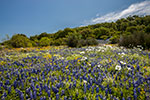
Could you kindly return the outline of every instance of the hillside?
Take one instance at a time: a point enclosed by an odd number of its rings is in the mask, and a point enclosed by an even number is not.
[[[111,22],[99,23],[94,25],[90,25],[82,27],[70,28],[66,28],[63,30],[59,30],[58,32],[54,33],[42,33],[39,35],[32,36],[28,38],[26,35],[22,34],[17,34],[11,37],[11,39],[3,42],[2,45],[6,45],[10,47],[26,47],[39,46],[43,46],[56,45],[54,46],[61,45],[67,45],[73,47],[79,47],[89,45],[96,45],[97,43],[96,39],[105,40],[109,38],[110,38],[111,43],[115,44],[116,43],[122,46],[129,47],[133,47],[138,45],[142,45],[144,48],[149,49],[150,47],[150,39],[149,41],[150,35],[150,17],[149,15],[145,16],[139,16],[133,15],[135,16],[128,16],[130,17],[120,19],[115,22]],[[71,43],[71,44],[68,43],[72,42]]]

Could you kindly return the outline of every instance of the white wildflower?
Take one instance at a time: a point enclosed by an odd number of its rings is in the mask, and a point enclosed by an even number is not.
[[[99,65],[96,67],[100,67],[99,68],[103,66]]]
[[[121,64],[125,65],[126,63],[127,62],[120,61]]]
[[[129,70],[131,70],[131,68],[129,67],[126,68]]]
[[[87,57],[84,57],[80,60],[82,61],[87,60]]]
[[[91,66],[90,62],[88,65]]]
[[[100,51],[103,52],[105,52],[105,50]]]
[[[116,65],[115,69],[117,70],[121,70],[121,66],[120,65]]]
[[[83,51],[81,52],[79,53],[81,54],[85,54],[85,52]]]
[[[124,51],[123,53],[120,54],[125,55]]]
[[[84,81],[82,82],[86,84],[88,82],[86,80],[82,80]]]

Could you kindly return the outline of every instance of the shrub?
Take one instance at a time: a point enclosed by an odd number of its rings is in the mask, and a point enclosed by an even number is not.
[[[32,47],[32,44],[30,40],[24,35],[20,34],[17,34],[13,36],[12,37],[8,44],[10,43],[12,46],[13,47],[17,48],[20,47]]]
[[[47,37],[42,37],[39,42],[39,46],[50,46],[52,43],[52,39],[50,39]]]
[[[78,40],[78,46],[76,47],[80,47],[85,46],[87,45],[87,41],[83,39],[79,39],[81,40]]]
[[[0,45],[0,51],[3,49]]]
[[[149,49],[150,47],[150,34],[147,34],[143,32],[136,32],[130,35],[127,35],[121,36],[119,43],[120,46],[122,46],[130,48],[137,47],[139,45],[140,45],[145,48]]]
[[[119,42],[119,35],[116,35],[112,37],[111,36],[110,40],[112,44],[115,44]]]
[[[70,47],[77,47],[78,43],[78,39],[79,40],[77,36],[78,35],[73,34],[71,35],[69,35],[67,39],[66,44]]]
[[[145,37],[145,47],[146,49],[150,49],[150,34],[146,34]]]
[[[58,38],[60,39],[56,39],[53,44],[53,45],[57,46],[61,45],[65,45],[66,43],[65,44],[65,39],[63,38]]]
[[[70,47],[79,47],[91,45],[98,45],[98,43],[96,39],[89,37],[86,39],[81,39],[80,34],[75,34],[77,33],[73,34],[70,34],[67,39],[66,44]]]
[[[86,44],[89,45],[98,45],[98,41],[96,39],[92,38],[90,38],[90,37],[86,39]]]

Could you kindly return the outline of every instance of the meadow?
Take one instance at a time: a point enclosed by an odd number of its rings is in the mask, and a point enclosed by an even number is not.
[[[104,45],[102,46],[93,46],[78,48],[71,48],[63,46],[56,47],[56,46],[37,48],[38,47],[30,48],[5,49],[0,52],[0,96],[1,100],[150,100],[150,51],[145,51],[140,48],[126,49],[126,48],[108,45]]]

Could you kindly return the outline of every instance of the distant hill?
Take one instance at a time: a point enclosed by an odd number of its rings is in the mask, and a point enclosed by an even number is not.
[[[76,36],[72,37],[78,39],[74,42],[83,42],[84,40],[85,44],[83,45],[90,45],[90,41],[89,43],[86,42],[90,40],[88,39],[93,39],[95,42],[95,39],[101,40],[105,40],[109,39],[110,41],[110,43],[119,43],[119,44],[124,46],[129,47],[129,43],[125,45],[123,45],[123,40],[126,40],[130,38],[130,39],[134,37],[133,35],[137,33],[140,34],[140,33],[143,34],[143,38],[141,37],[137,37],[141,39],[146,39],[141,41],[145,43],[146,44],[142,44],[140,40],[135,40],[130,42],[130,45],[131,43],[136,41],[137,42],[133,44],[133,46],[140,45],[144,46],[145,48],[149,48],[148,45],[149,43],[146,37],[149,37],[150,31],[150,15],[139,17],[141,16],[133,15],[135,16],[130,16],[126,18],[122,18],[116,21],[117,22],[112,22],[108,23],[108,22],[85,26],[81,27],[71,28],[66,28],[63,30],[59,30],[58,32],[51,34],[44,32],[46,33],[42,33],[39,35],[32,36],[29,38],[22,34],[22,35],[17,36],[17,35],[12,36],[11,40],[5,41],[1,44],[4,45],[15,47],[19,47],[38,46],[57,45],[66,45],[68,41],[69,37],[70,39],[73,34],[74,35]],[[16,43],[20,43],[18,42],[24,42],[17,45],[13,45]],[[20,40],[16,38],[16,37],[20,38],[19,37],[19,36],[23,39]],[[78,40],[81,40],[82,41],[78,41]]]

